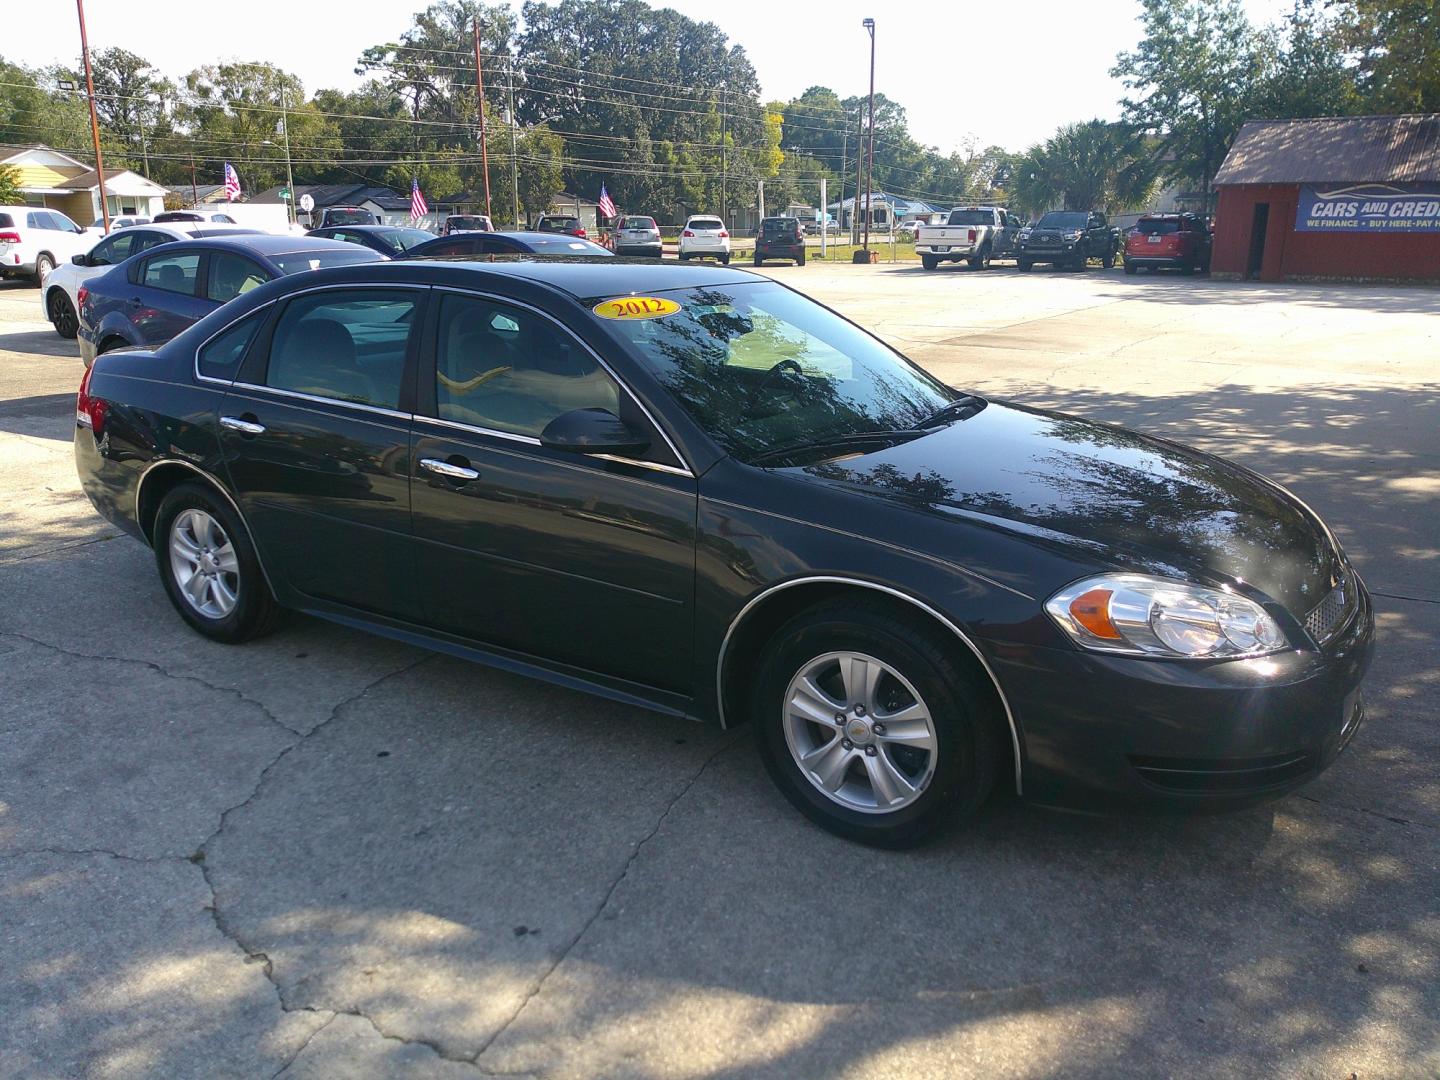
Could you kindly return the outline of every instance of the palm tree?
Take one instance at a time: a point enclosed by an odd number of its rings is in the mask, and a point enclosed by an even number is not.
[[[1037,212],[1059,207],[1074,210],[1104,209],[1114,212],[1142,205],[1150,199],[1156,188],[1159,170],[1158,151],[1137,129],[1125,124],[1096,120],[1064,126],[1043,144],[1032,147],[1021,158],[1014,170],[1015,202],[1024,209]]]

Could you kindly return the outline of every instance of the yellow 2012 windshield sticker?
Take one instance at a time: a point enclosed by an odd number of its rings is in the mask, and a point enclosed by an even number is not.
[[[655,297],[633,296],[607,300],[595,305],[592,311],[601,318],[617,320],[641,320],[658,318],[674,314],[681,309],[681,305],[673,300]]]

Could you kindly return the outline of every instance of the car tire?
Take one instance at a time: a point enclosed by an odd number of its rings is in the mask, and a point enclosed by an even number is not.
[[[967,260],[969,268],[976,271],[988,269],[990,265],[990,252],[989,248],[982,248],[981,252],[974,257]]]
[[[796,265],[802,267],[806,265],[806,252],[802,249],[796,261]]]
[[[754,687],[750,713],[756,724],[755,741],[766,770],[788,800],[815,823],[842,837],[883,848],[914,846],[973,813],[989,795],[999,771],[999,720],[991,697],[971,665],[955,657],[956,642],[939,629],[902,616],[885,603],[864,598],[834,601],[801,613],[783,625],[767,646]],[[890,716],[890,711],[920,710],[921,716],[906,722],[907,740],[869,728],[870,718]],[[851,703],[841,665],[856,661],[880,675]],[[801,757],[816,750],[829,751],[816,767],[832,766],[830,794],[815,771],[801,766]],[[819,701],[801,688],[805,679],[827,694]],[[826,722],[833,714],[847,718],[843,730]],[[894,808],[876,809],[882,801]]]
[[[54,269],[56,264],[51,256],[47,252],[37,255],[34,274],[35,285],[43,285],[44,278]]]
[[[1021,258],[1016,260],[1019,271],[1028,273],[1032,270],[1033,264],[1031,260]]]
[[[728,266],[730,262],[731,257],[729,253],[727,253],[720,256],[720,260],[722,264]]]
[[[1184,276],[1193,276],[1196,271],[1196,263],[1192,260],[1186,260],[1181,265],[1181,271]]]
[[[689,261],[690,256],[687,254],[682,252],[677,255],[680,262],[685,262]]]
[[[283,611],[273,597],[244,524],[226,500],[204,485],[183,483],[170,490],[162,501],[155,520],[153,549],[165,591],[182,618],[200,634],[217,641],[234,644],[265,635],[277,626]]]
[[[939,259],[932,255],[921,255],[922,268],[927,271],[933,271],[937,269],[939,264]]]
[[[47,302],[47,314],[57,333],[64,339],[75,339],[78,331],[78,316],[72,303],[62,289],[55,288]]]
[[[763,266],[763,260],[757,255],[752,258],[752,265],[757,268]]]
[[[1123,265],[1124,273],[1128,275],[1134,275],[1137,273],[1137,269],[1136,265],[1126,260]]]
[[[1077,271],[1082,272],[1088,270],[1088,257],[1083,253],[1076,256],[1072,264],[1073,268]]]
[[[1116,262],[1116,254],[1113,250],[1106,253],[1102,260],[1102,265],[1104,269],[1108,270],[1113,268]]]

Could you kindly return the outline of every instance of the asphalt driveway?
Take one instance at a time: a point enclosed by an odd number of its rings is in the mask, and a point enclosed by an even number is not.
[[[768,271],[868,324],[954,384],[1135,426],[1230,455],[1289,484],[1335,526],[1375,595],[1380,629],[1366,724],[1334,768],[1305,790],[1260,810],[1191,820],[1067,817],[997,797],[974,826],[918,853],[873,852],[827,836],[796,815],[762,776],[749,739],[579,696],[304,618],[247,647],[218,646],[188,631],[164,599],[149,552],[100,521],[77,488],[70,448],[79,357],[40,320],[36,290],[0,284],[0,1075],[7,1077],[609,1077],[680,1078],[960,1076],[1432,1076],[1440,1072],[1440,390],[1440,291],[1256,286],[1173,278],[817,265]]]

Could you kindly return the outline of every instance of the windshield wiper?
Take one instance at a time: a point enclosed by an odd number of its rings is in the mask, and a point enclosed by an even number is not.
[[[930,429],[943,423],[968,419],[976,414],[986,406],[986,401],[978,396],[965,394],[950,402],[918,423],[916,427],[920,429]]]
[[[917,429],[878,430],[849,433],[804,441],[764,452],[748,459],[748,464],[757,465],[765,462],[787,458],[802,453],[838,449],[854,445],[881,441],[891,443],[909,441],[926,433]]]

